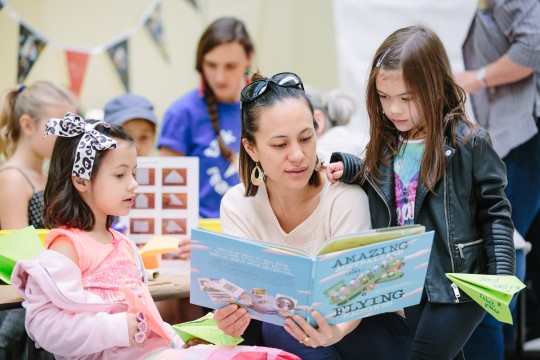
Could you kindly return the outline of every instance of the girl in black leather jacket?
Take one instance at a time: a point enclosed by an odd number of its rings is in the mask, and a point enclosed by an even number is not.
[[[389,36],[378,49],[372,63],[366,98],[370,122],[370,141],[363,161],[349,154],[335,153],[327,170],[329,179],[361,184],[368,194],[373,228],[411,224],[422,224],[429,230],[436,231],[421,304],[404,309],[413,338],[409,359],[447,359],[462,358],[462,348],[486,312],[447,279],[445,274],[450,272],[507,275],[514,275],[515,257],[510,205],[505,196],[506,175],[505,166],[492,147],[489,135],[466,117],[464,106],[465,92],[454,82],[447,54],[441,41],[433,31],[420,25],[398,30]]]

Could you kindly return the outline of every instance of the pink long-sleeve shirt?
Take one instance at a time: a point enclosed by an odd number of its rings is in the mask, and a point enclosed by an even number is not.
[[[132,347],[129,343],[127,315],[128,306],[122,299],[116,286],[108,289],[110,283],[103,280],[106,274],[102,272],[113,270],[116,262],[111,262],[104,268],[99,266],[107,263],[108,257],[102,257],[101,261],[89,261],[84,256],[80,257],[82,269],[64,255],[55,251],[45,250],[34,258],[17,263],[12,275],[12,284],[24,300],[23,305],[26,309],[26,329],[30,337],[41,347],[63,359],[139,359],[155,351],[182,345],[181,341],[168,324],[162,324],[175,340],[174,345],[153,333],[149,333],[148,338],[143,347]],[[134,287],[147,299],[151,299],[147,286],[141,279],[135,261],[124,260],[124,265],[131,263],[132,269],[121,275],[113,275],[117,281],[114,285]],[[127,239],[120,237],[114,245],[122,247],[115,250],[109,249],[113,257],[119,257],[121,253],[129,254],[133,260],[137,255],[133,254]],[[69,235],[72,239],[81,234],[68,234],[62,230],[62,235]],[[149,301],[147,306],[156,308],[154,301]],[[98,281],[88,281],[97,275]],[[100,271],[89,271],[92,267]],[[82,249],[75,246],[78,252]],[[80,236],[74,242],[81,240]],[[121,268],[114,271],[121,272]]]

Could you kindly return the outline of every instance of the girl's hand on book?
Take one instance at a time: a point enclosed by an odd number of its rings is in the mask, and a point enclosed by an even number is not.
[[[213,317],[217,324],[219,329],[223,331],[227,335],[235,337],[237,336],[241,336],[245,331],[250,322],[251,318],[247,310],[235,304],[231,304],[215,311]]]
[[[359,324],[360,320],[353,321],[336,325],[329,325],[325,318],[318,311],[313,311],[311,314],[317,324],[318,328],[314,328],[312,325],[299,315],[294,315],[294,320],[290,319],[287,319],[284,327],[288,333],[300,342],[307,346],[315,348],[319,346],[329,346],[338,342],[346,335],[354,329]]]
[[[333,184],[335,183],[343,176],[344,166],[343,162],[339,161],[340,162],[329,163],[331,164],[326,165],[326,171],[327,179]]]

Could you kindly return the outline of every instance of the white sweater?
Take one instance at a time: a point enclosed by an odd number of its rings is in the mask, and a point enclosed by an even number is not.
[[[311,215],[302,223],[287,234],[281,227],[270,205],[267,192],[264,185],[259,186],[257,194],[252,197],[244,197],[244,187],[241,183],[229,190],[224,196],[221,203],[220,216],[222,229],[224,233],[244,238],[289,245],[303,249],[311,254],[315,253],[319,245],[332,237],[366,230],[371,228],[368,199],[363,189],[355,185],[347,185],[340,182],[333,185],[326,184],[322,190],[319,204]]]

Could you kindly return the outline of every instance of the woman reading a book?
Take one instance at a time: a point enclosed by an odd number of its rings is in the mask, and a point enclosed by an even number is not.
[[[241,91],[242,119],[242,129],[240,155],[240,175],[242,183],[227,191],[221,203],[221,224],[224,233],[241,237],[297,246],[313,254],[318,245],[332,237],[362,231],[371,227],[367,197],[362,189],[339,183],[331,187],[323,172],[321,163],[316,154],[316,134],[317,124],[314,119],[312,106],[305,92],[300,78],[294,73],[280,73],[266,79],[259,74],[253,74],[252,82]],[[284,327],[266,323],[262,324],[262,345],[280,348],[293,353],[304,359],[357,359],[360,353],[368,359],[384,359],[399,358],[409,350],[409,333],[403,317],[397,313],[388,313],[330,326],[322,315],[315,311],[312,315],[317,321],[317,327],[313,327],[298,315],[288,318]],[[240,336],[257,323],[243,307],[233,304],[216,311],[214,317],[220,329],[229,335]]]

